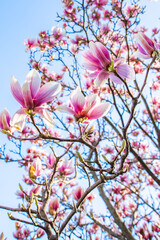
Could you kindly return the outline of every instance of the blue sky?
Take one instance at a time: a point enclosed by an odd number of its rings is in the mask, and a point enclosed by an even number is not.
[[[3,1],[1,3],[0,21],[1,25],[0,51],[1,55],[0,60],[0,69],[1,67],[0,81],[1,85],[0,90],[0,112],[6,107],[12,115],[19,108],[19,104],[13,98],[10,91],[10,81],[12,74],[22,83],[24,82],[26,74],[28,73],[29,68],[27,64],[30,55],[25,52],[24,40],[29,37],[32,38],[36,37],[41,30],[49,30],[52,26],[56,24],[54,21],[56,17],[56,12],[60,12],[61,8],[61,0],[29,0],[25,1],[19,0],[15,1],[9,0]],[[0,161],[0,205],[4,205],[16,207],[17,203],[15,193],[18,188],[18,183],[22,181],[22,177],[23,173],[22,169],[18,168],[16,164],[5,164]],[[151,2],[147,0],[141,0],[142,4],[147,4],[146,14],[143,17],[142,23],[150,29],[156,27],[160,28],[159,12],[160,6],[160,2]],[[13,239],[12,232],[16,229],[14,228],[15,222],[9,221],[6,211],[0,210],[0,233],[3,231],[5,235],[8,239]],[[6,140],[6,136],[0,134],[0,144],[3,144]]]

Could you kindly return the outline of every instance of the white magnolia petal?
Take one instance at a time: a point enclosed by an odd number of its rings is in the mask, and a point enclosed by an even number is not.
[[[14,114],[14,115],[11,120],[10,125],[15,128],[21,131],[23,130],[25,122],[27,115],[28,114],[24,111],[27,110],[23,108],[19,110]]]

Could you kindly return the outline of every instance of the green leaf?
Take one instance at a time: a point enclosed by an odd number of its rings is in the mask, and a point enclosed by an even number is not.
[[[19,186],[19,187],[22,192],[23,192],[23,189],[20,183]]]
[[[85,163],[84,159],[83,158],[79,152],[77,150],[76,154],[77,153],[78,158],[81,163]]]
[[[102,156],[107,163],[109,163],[109,162],[105,155],[102,154]]]
[[[122,144],[120,151],[121,154],[125,148],[126,144],[126,143],[125,139],[123,139]]]

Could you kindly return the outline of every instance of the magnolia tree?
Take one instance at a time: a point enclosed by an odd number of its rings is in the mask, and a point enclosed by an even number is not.
[[[1,159],[9,162],[16,161],[25,171],[25,175],[17,190],[16,194],[20,200],[18,206],[0,206],[0,208],[8,211],[8,215],[11,220],[16,221],[16,229],[12,235],[17,239],[37,239],[45,235],[45,239],[55,240],[60,239],[118,239],[122,240],[129,239],[160,239],[160,180],[158,176],[160,172],[159,158],[160,142],[160,131],[159,127],[160,115],[160,100],[159,96],[160,82],[159,44],[158,39],[159,29],[153,28],[152,35],[147,33],[147,29],[140,24],[140,17],[145,11],[145,7],[140,5],[140,0],[127,1],[123,0],[62,0],[64,7],[63,14],[57,16],[58,27],[54,26],[50,31],[41,31],[36,39],[29,39],[24,42],[30,54],[30,70],[22,87],[14,76],[11,81],[11,91],[15,100],[19,102],[20,108],[11,118],[6,108],[0,115],[0,124],[1,132],[6,134],[13,147],[9,153],[5,148],[1,147]],[[1,239],[5,238],[2,233]]]

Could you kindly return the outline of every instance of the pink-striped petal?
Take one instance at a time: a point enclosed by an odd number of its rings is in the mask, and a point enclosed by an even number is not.
[[[30,86],[28,82],[25,82],[22,87],[22,91],[25,104],[25,106],[27,110],[32,109],[34,108],[33,101],[31,94]]]
[[[22,131],[25,123],[25,120],[27,116],[26,109],[22,108],[23,109],[18,110],[14,115],[11,120],[11,123],[10,123],[12,127],[14,127],[19,130]]]
[[[135,73],[133,69],[130,65],[124,64],[120,65],[119,65],[116,67],[117,73],[122,79],[126,79],[126,81],[131,81],[135,79]]]
[[[152,57],[150,55],[141,53],[141,52],[138,51],[134,53],[133,56],[140,58],[146,59],[150,59]]]
[[[108,50],[102,43],[98,42],[96,43],[97,47],[100,47],[98,48],[102,51],[109,62],[110,64],[111,60],[110,55]]]
[[[53,101],[54,97],[61,91],[61,85],[58,83],[53,82],[49,82],[49,83],[44,84],[40,89],[35,97],[34,102],[34,106],[36,107],[40,106],[44,103],[45,103]]]
[[[118,77],[117,77],[112,71],[109,75],[110,80],[115,83],[118,84],[123,84],[123,80],[122,82],[121,79]]]
[[[6,119],[8,125],[10,125],[10,122],[11,118],[9,113],[7,109],[5,107],[4,112]]]
[[[100,103],[100,99],[97,94],[93,94],[86,96],[86,101],[85,108],[84,106],[85,112],[87,109],[87,112],[97,104]]]
[[[10,128],[10,116],[7,110],[8,109],[4,109],[4,111],[0,113],[0,129],[9,130]]]
[[[34,69],[33,69],[27,74],[26,79],[26,83],[27,81],[30,85],[31,94],[32,98],[34,98],[39,90],[40,88],[41,82],[41,78],[39,72]]]
[[[90,42],[89,45],[93,54],[94,57],[98,58],[99,62],[100,61],[102,69],[103,68],[104,68],[108,66],[109,64],[110,66],[111,60],[110,62],[110,57],[108,58],[105,54],[107,53],[103,52],[103,48],[101,47],[103,46],[100,42],[99,44],[91,42]]]
[[[93,56],[92,52],[90,51],[92,50],[86,50],[82,55],[82,60],[83,66],[89,70],[93,71],[97,71],[96,70],[101,68],[101,64],[97,58]]]
[[[16,78],[13,76],[11,79],[11,84],[10,82],[11,90],[12,94],[17,101],[24,107],[25,107],[24,98],[23,100],[22,90],[20,85]]]
[[[77,87],[76,90],[73,91],[70,97],[70,100],[73,106],[76,113],[78,113],[82,111],[85,104],[85,98],[81,91],[79,87]]]
[[[87,115],[88,119],[92,120],[93,119],[97,119],[101,117],[102,117],[107,114],[107,113],[111,107],[111,104],[109,103],[101,103],[99,104],[92,109],[91,110]]]
[[[151,41],[145,34],[141,33],[137,33],[136,35],[137,41],[141,46],[143,49],[144,47],[145,52],[149,54],[150,55],[153,53],[154,49],[154,45],[152,45],[150,41]]]
[[[95,85],[98,87],[101,87],[105,85],[107,78],[108,80],[109,74],[106,70],[101,70],[97,76],[95,81]]]

